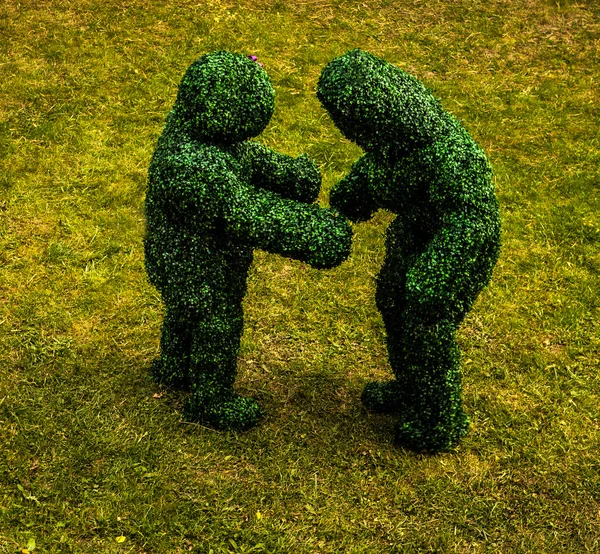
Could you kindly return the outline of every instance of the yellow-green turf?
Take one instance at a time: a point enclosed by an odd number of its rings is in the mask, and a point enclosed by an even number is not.
[[[556,2],[545,0],[380,0],[230,1],[5,0],[0,6],[0,552],[71,553],[243,553],[598,552],[600,548],[600,201],[600,6],[595,0]],[[382,323],[374,302],[374,279],[383,258],[383,232],[393,216],[385,211],[356,226],[352,257],[340,267],[326,272],[258,251],[249,278],[238,385],[241,394],[257,397],[267,416],[257,428],[238,436],[181,421],[183,396],[153,383],[149,363],[156,356],[163,313],[158,293],[147,282],[143,266],[144,198],[149,160],[184,71],[199,55],[219,48],[256,55],[271,77],[276,93],[275,113],[261,140],[271,148],[294,156],[308,152],[324,174],[320,203],[327,206],[330,187],[345,175],[361,150],[342,138],[314,95],[319,74],[327,62],[353,48],[364,49],[419,77],[489,155],[503,218],[503,249],[491,282],[458,332],[463,358],[464,405],[473,427],[453,453],[419,456],[393,446],[393,416],[370,415],[359,404],[365,382],[390,377]]]

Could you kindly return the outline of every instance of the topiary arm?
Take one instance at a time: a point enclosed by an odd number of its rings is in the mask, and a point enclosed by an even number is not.
[[[423,316],[435,318],[446,312],[449,306],[456,306],[456,297],[464,288],[478,290],[487,283],[477,281],[485,278],[476,267],[482,264],[481,255],[497,256],[497,249],[486,249],[486,244],[499,241],[499,225],[498,206],[491,180],[491,171],[483,153],[475,145],[470,151],[460,150],[448,154],[440,165],[438,174],[431,184],[429,197],[441,219],[440,227],[407,274],[407,294]]]
[[[252,184],[258,187],[272,191],[283,197],[309,203],[315,201],[319,193],[321,185],[321,175],[315,163],[305,153],[296,158],[274,151],[258,142],[246,141],[244,145],[246,155],[251,166]]]
[[[223,210],[226,232],[236,237],[239,241],[267,251],[305,262],[316,268],[330,268],[338,265],[347,258],[350,252],[352,231],[346,219],[333,210],[284,198],[270,191],[254,187],[236,179],[231,179],[223,199]]]
[[[335,209],[347,217],[354,222],[367,221],[378,208],[378,206],[373,196],[371,184],[373,180],[373,166],[368,157],[368,155],[364,155],[355,162],[350,172],[333,187],[330,193],[330,206]]]
[[[452,214],[445,218],[445,225],[432,239],[425,250],[417,259],[407,274],[406,286],[409,303],[418,307],[420,314],[426,318],[436,319],[442,314],[447,312],[450,306],[455,305],[456,295],[462,288],[471,286],[472,269],[476,264],[485,239],[481,226],[459,214]]]

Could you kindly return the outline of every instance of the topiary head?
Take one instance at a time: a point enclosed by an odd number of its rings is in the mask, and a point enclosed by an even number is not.
[[[180,84],[175,107],[179,114],[190,126],[195,137],[206,142],[229,144],[242,141],[260,134],[269,122],[274,110],[274,90],[267,74],[260,65],[244,54],[237,54],[225,51],[217,51],[202,56],[189,66]]]
[[[389,146],[405,149],[410,149],[431,142],[442,125],[442,109],[437,99],[419,80],[382,59],[359,49],[354,49],[331,61],[322,71],[317,88],[317,96],[337,126],[344,135],[367,151]]]

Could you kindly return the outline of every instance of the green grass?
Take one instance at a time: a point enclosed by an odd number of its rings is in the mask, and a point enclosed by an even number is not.
[[[492,0],[487,2],[307,0],[303,2],[190,2],[26,0],[0,4],[0,552],[14,553],[35,543],[35,553],[450,552],[596,552],[600,550],[600,286],[600,91],[600,11],[595,1]],[[503,252],[490,284],[461,328],[465,406],[473,421],[472,430],[455,452],[427,458],[393,447],[393,418],[367,414],[359,404],[365,382],[389,375],[382,322],[374,304],[374,279],[383,258],[383,232],[393,216],[384,212],[357,227],[352,258],[337,269],[320,272],[293,261],[257,251],[245,303],[246,326],[239,363],[239,390],[258,398],[268,415],[259,427],[243,435],[216,432],[181,420],[182,396],[153,384],[148,367],[157,350],[162,315],[160,297],[146,281],[143,265],[143,203],[148,162],[184,70],[200,54],[221,48],[259,55],[276,88],[276,112],[261,141],[292,156],[307,151],[325,174],[321,201],[326,205],[329,188],[346,173],[361,151],[341,137],[314,96],[318,74],[327,62],[355,46],[371,51],[421,78],[481,144],[493,165],[503,218]]]

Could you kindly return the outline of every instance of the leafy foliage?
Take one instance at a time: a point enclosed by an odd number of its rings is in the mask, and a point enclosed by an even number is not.
[[[386,233],[386,256],[377,280],[376,298],[386,329],[389,359],[396,381],[368,383],[361,399],[372,411],[395,411],[401,415],[396,427],[396,441],[416,450],[438,451],[453,446],[468,430],[468,419],[463,411],[458,348],[454,334],[479,293],[488,282],[499,254],[500,240],[499,209],[486,156],[455,118],[443,110],[438,100],[414,77],[369,53],[356,49],[331,61],[323,71],[318,86],[318,97],[344,135],[367,151],[353,166],[349,174],[331,189],[331,205],[355,221],[367,220],[378,207],[397,214]]]
[[[146,267],[151,281],[160,291],[167,308],[162,330],[160,358],[153,362],[153,376],[160,382],[190,390],[192,395],[187,405],[187,416],[222,429],[244,430],[254,425],[262,415],[256,400],[237,395],[233,389],[243,324],[242,304],[254,248],[259,248],[303,261],[319,268],[330,268],[344,261],[350,252],[351,230],[346,220],[334,211],[306,203],[315,200],[320,190],[321,176],[314,163],[305,155],[294,158],[280,154],[247,139],[261,133],[273,113],[274,92],[266,73],[258,64],[241,54],[219,51],[203,56],[191,65],[182,79],[175,104],[169,115],[150,165],[146,203],[147,233],[145,239]]]

